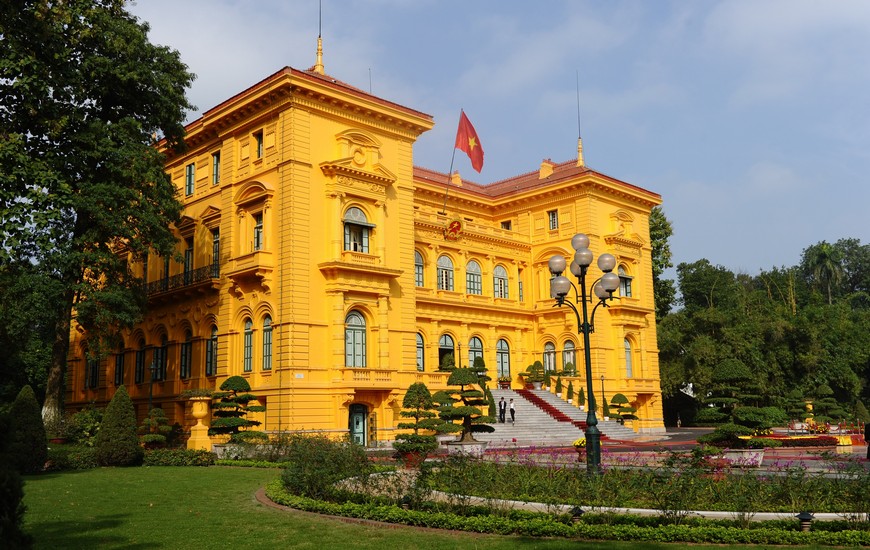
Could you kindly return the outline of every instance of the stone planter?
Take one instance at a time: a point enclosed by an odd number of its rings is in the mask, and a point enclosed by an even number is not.
[[[499,382],[499,388],[502,389],[510,389],[511,387],[511,383],[509,382]]]
[[[488,444],[486,441],[472,441],[468,442],[458,441],[447,442],[448,454],[451,455],[463,455],[478,458],[482,457]]]
[[[212,442],[208,435],[208,425],[204,422],[209,413],[209,405],[212,401],[211,397],[200,396],[202,397],[191,397],[190,400],[192,404],[192,415],[197,422],[191,429],[191,435],[187,442],[187,448],[197,450],[211,450],[212,446]]]
[[[533,389],[537,390],[541,390],[542,388],[542,382],[532,382]]]
[[[722,458],[728,462],[733,467],[759,467],[762,463],[764,455],[764,449],[729,449],[722,452]]]

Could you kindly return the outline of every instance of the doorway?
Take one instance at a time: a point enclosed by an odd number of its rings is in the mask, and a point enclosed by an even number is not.
[[[361,404],[351,404],[349,411],[349,428],[350,438],[352,442],[365,447],[367,444],[367,422],[368,410],[366,406]]]

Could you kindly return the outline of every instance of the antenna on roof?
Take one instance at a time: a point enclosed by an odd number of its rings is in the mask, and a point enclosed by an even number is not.
[[[319,3],[318,37],[317,42],[316,62],[313,68],[313,71],[321,75],[325,74],[324,69],[323,61],[322,38],[322,0]]]
[[[579,80],[579,69],[576,72],[576,83],[577,105],[578,134],[577,167],[584,167],[585,165],[583,154],[582,138],[581,131],[580,103]]]
[[[370,67],[369,70],[369,93],[372,94],[372,72]]]

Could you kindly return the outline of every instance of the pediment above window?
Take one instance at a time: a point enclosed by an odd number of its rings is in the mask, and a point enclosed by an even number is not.
[[[218,227],[220,223],[221,209],[214,206],[210,205],[205,208],[200,217],[203,223],[208,229],[212,230]]]
[[[381,157],[381,144],[376,138],[364,132],[356,130],[349,130],[336,135],[337,159],[321,163],[320,167],[323,173],[331,179],[330,183],[331,191],[337,191],[348,192],[364,196],[377,196],[385,194],[386,189],[397,180],[397,176],[380,163]]]
[[[182,238],[187,239],[192,238],[195,231],[196,223],[194,219],[189,216],[183,215],[177,226],[176,226]]]
[[[238,206],[243,208],[253,204],[263,202],[272,197],[275,190],[259,181],[252,181],[243,186],[236,194],[233,202]]]
[[[635,232],[633,226],[635,222],[633,215],[623,209],[610,214],[610,219],[612,232],[603,236],[605,243],[615,252],[628,253],[635,256],[639,256],[641,248],[646,244],[644,240],[639,234]]]

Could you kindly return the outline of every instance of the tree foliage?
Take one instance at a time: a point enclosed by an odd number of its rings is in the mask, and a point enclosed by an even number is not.
[[[495,418],[484,413],[484,408],[489,409],[483,388],[489,378],[470,368],[457,368],[451,372],[446,385],[455,387],[437,392],[432,398],[439,406],[439,416],[445,423],[442,429],[445,433],[454,432],[460,432],[459,441],[474,441],[473,433],[488,433],[495,430],[490,424],[495,423]]]
[[[428,453],[437,449],[437,440],[434,434],[439,432],[444,422],[439,418],[436,405],[428,388],[424,383],[419,382],[410,385],[402,401],[403,410],[399,413],[400,417],[411,420],[397,423],[397,428],[413,430],[409,433],[397,434],[394,446],[398,452]],[[433,433],[420,433],[420,430]]]
[[[23,0],[0,3],[0,263],[31,261],[40,265],[60,287],[61,297],[55,304],[51,363],[43,414],[46,421],[53,420],[61,411],[72,307],[75,303],[76,321],[88,331],[90,353],[98,354],[103,343],[122,326],[130,326],[140,318],[144,302],[141,281],[129,270],[128,255],[137,260],[152,251],[169,258],[176,244],[169,224],[178,220],[181,211],[174,186],[164,170],[164,156],[155,145],[155,136],[163,136],[166,148],[182,144],[185,110],[191,108],[184,94],[193,77],[174,51],[148,42],[148,27],[126,11],[124,0],[93,0],[47,1]]]
[[[666,418],[675,421],[678,404],[689,398],[700,407],[709,397],[728,398],[716,393],[723,389],[723,373],[716,373],[722,367],[726,373],[738,362],[743,365],[739,407],[778,408],[794,419],[805,419],[804,398],[820,402],[815,413],[834,420],[856,418],[858,401],[867,399],[870,370],[870,248],[855,239],[842,239],[833,244],[821,243],[806,248],[797,265],[771,268],[752,276],[731,271],[706,260],[680,264],[677,269],[682,308],[667,315],[658,324],[659,359]],[[729,410],[717,405],[711,410],[702,407],[698,421],[709,422],[743,419],[749,426],[761,413],[749,409],[737,412],[737,404]],[[829,396],[816,395],[823,385],[832,390]]]
[[[260,431],[251,430],[262,424],[258,421],[247,418],[249,412],[265,412],[265,407],[258,404],[250,404],[257,401],[257,396],[250,393],[251,389],[250,385],[246,379],[237,375],[228,378],[219,386],[221,391],[213,393],[213,398],[218,400],[212,404],[213,416],[212,424],[208,431],[209,435],[227,435],[234,442],[241,442],[267,439],[266,434]]]
[[[12,426],[9,436],[9,451],[16,469],[23,474],[34,474],[42,471],[48,456],[46,433],[40,412],[40,408],[30,385],[22,388],[9,411]]]
[[[656,314],[656,318],[659,320],[669,313],[676,298],[676,289],[673,281],[663,277],[664,272],[673,266],[669,240],[673,233],[672,223],[667,219],[661,206],[656,206],[651,210],[649,220],[649,227],[651,244],[652,274]]]

